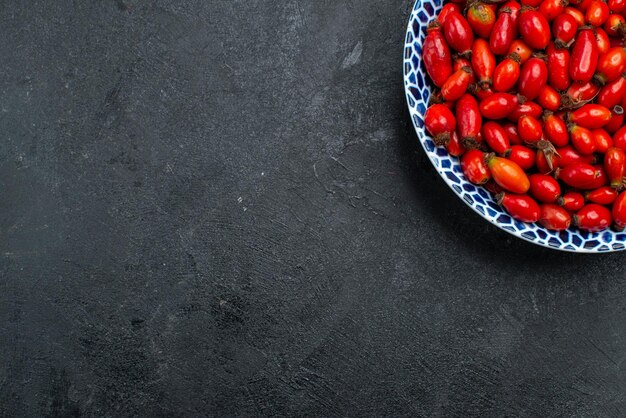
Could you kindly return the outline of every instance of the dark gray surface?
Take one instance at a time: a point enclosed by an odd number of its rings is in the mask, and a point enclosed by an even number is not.
[[[200,1],[4,1],[0,2],[0,128],[0,260],[0,416],[313,415],[484,415],[617,416],[626,412],[626,284],[624,255],[587,256],[552,252],[515,239],[482,221],[446,187],[416,144],[405,109],[401,75],[402,42],[410,1]]]

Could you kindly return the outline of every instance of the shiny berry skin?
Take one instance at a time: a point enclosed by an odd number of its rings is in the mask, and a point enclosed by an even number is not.
[[[452,12],[462,13],[462,9],[461,8],[458,4],[452,3],[446,3],[442,8],[437,18],[437,19],[442,26],[446,19],[448,14]]]
[[[607,33],[601,28],[596,28],[596,41],[598,49],[598,54],[602,54],[606,52],[610,49],[611,45],[611,43]]]
[[[466,54],[470,52],[474,37],[471,27],[465,18],[460,13],[454,12],[450,12],[447,16],[445,21],[442,26],[444,35],[447,42],[450,47],[451,48],[459,53]]]
[[[441,94],[444,100],[452,102],[456,101],[464,94],[465,94],[470,84],[472,77],[472,69],[469,67],[463,67],[451,75],[441,88]]]
[[[518,83],[518,93],[523,96],[528,100],[532,100],[539,95],[539,93],[548,80],[548,69],[546,64],[542,59],[536,58],[530,58],[527,62],[522,65]]]
[[[596,149],[595,145],[595,140],[590,130],[586,128],[577,125],[573,125],[573,126],[570,130],[570,138],[572,145],[580,154],[585,155],[590,155],[594,153]]]
[[[490,154],[485,157],[485,160],[493,178],[496,182],[498,184],[506,190],[518,194],[523,194],[527,192],[530,186],[528,178],[524,171],[514,162],[504,158]]]
[[[605,207],[594,203],[591,203],[586,205],[573,216],[573,223],[582,230],[593,232],[598,232],[606,229],[612,224],[612,218],[611,211]]]
[[[548,79],[550,86],[558,90],[565,90],[570,86],[571,82],[569,73],[570,53],[567,49],[557,49],[554,44],[550,43],[546,49],[548,73]]]
[[[561,97],[557,91],[551,86],[546,84],[540,91],[536,99],[537,103],[541,106],[547,110],[554,111],[560,108],[561,104]]]
[[[595,152],[604,153],[613,146],[613,141],[611,135],[604,129],[596,129],[591,132],[594,139],[595,145]]]
[[[530,194],[539,201],[545,203],[555,203],[561,194],[561,188],[557,180],[556,180],[551,176],[543,174],[533,174],[529,176],[530,186]]]
[[[569,134],[565,122],[559,117],[555,115],[550,112],[546,112],[544,119],[543,132],[547,140],[548,140],[556,147],[563,147],[569,143]]]
[[[457,101],[456,108],[457,131],[464,147],[469,149],[476,148],[478,144],[477,138],[482,128],[482,117],[476,100],[471,94],[465,94]]]
[[[513,145],[521,145],[523,141],[519,138],[519,134],[517,129],[517,125],[509,122],[507,122],[502,125],[506,133],[510,143]]]
[[[514,110],[518,103],[518,98],[514,95],[503,93],[495,93],[480,102],[479,106],[480,112],[485,118],[492,119],[501,119],[505,117]]]
[[[514,145],[505,153],[505,157],[519,165],[525,171],[530,169],[534,166],[536,157],[535,151],[525,146],[521,145]]]
[[[513,122],[517,122],[521,116],[528,115],[533,117],[538,120],[542,115],[543,111],[542,107],[533,102],[527,101],[525,103],[519,104],[507,115],[507,119]]]
[[[426,37],[422,48],[424,65],[428,74],[436,86],[441,87],[453,72],[453,68],[451,54],[450,50],[446,42],[440,27],[435,21],[428,26],[428,33]]]
[[[491,84],[496,66],[496,56],[490,51],[488,43],[484,39],[478,38],[473,43],[471,51],[472,51],[471,58],[472,67],[479,82],[482,86],[487,86]]]
[[[564,10],[567,5],[567,1],[561,0],[543,0],[540,5],[538,10],[546,19],[549,22],[553,21],[557,17],[562,14]]]
[[[480,185],[486,183],[491,178],[491,174],[485,162],[485,157],[484,153],[478,150],[468,150],[461,158],[461,168],[467,180],[474,184]]]
[[[625,21],[624,17],[618,14],[611,14],[604,24],[603,28],[610,37],[616,37],[620,36],[624,31]]]
[[[495,91],[502,92],[506,92],[512,89],[516,84],[520,75],[520,58],[517,53],[513,53],[499,63],[495,69],[493,80],[493,87]]]
[[[612,210],[612,214],[614,223],[618,228],[623,229],[626,225],[626,192],[622,192],[616,199],[613,205]]]
[[[557,200],[558,204],[568,211],[573,212],[580,210],[584,206],[585,202],[584,197],[581,193],[575,192],[567,192]]]
[[[602,85],[620,78],[626,68],[626,50],[622,47],[612,47],[605,53],[601,54],[598,59],[594,80],[598,83]]]
[[[450,140],[446,146],[447,151],[450,155],[458,157],[462,155],[465,151],[465,147],[462,144],[459,137],[457,132],[453,131],[450,136]]]
[[[536,201],[527,195],[522,195],[505,193],[501,193],[496,197],[498,204],[504,207],[507,212],[515,219],[519,221],[528,223],[537,222],[540,216],[540,208]]]
[[[583,155],[581,154],[571,146],[566,146],[555,149],[556,151],[560,157],[559,156],[558,163],[558,167],[562,168],[571,164],[576,163],[584,163],[591,164],[595,162],[595,155]]]
[[[556,154],[552,153],[547,153],[543,150],[537,150],[535,163],[537,170],[540,174],[547,174],[553,172],[558,165],[559,158]]]
[[[496,16],[494,9],[486,4],[478,2],[470,4],[467,10],[467,20],[474,33],[481,38],[488,39],[491,32],[495,24]]]
[[[607,150],[604,156],[604,168],[610,183],[612,187],[620,189],[623,187],[624,177],[626,174],[626,153],[622,149],[614,147]]]
[[[593,99],[598,93],[601,88],[594,83],[589,81],[584,83],[576,82],[571,84],[562,98],[562,102],[566,108],[574,108],[579,107],[581,103],[585,103],[588,101]]]
[[[588,7],[585,13],[585,19],[587,23],[593,26],[597,27],[602,25],[608,19],[610,12],[609,8],[606,2],[599,0],[593,0]]]
[[[520,64],[526,63],[525,62],[532,57],[533,50],[520,39],[515,39],[511,44],[509,48],[508,55],[515,53],[519,56],[520,60]]]
[[[614,13],[619,13],[625,9],[626,5],[626,0],[608,0],[608,6],[611,12]]]
[[[524,115],[519,118],[518,123],[518,130],[520,137],[525,143],[529,144],[533,144],[537,142],[541,139],[542,135],[542,126],[540,121],[533,117],[529,115]]]
[[[583,29],[578,32],[571,52],[569,72],[572,80],[582,82],[587,82],[591,80],[595,72],[599,55],[599,52],[596,37],[592,29]]]
[[[562,207],[555,204],[542,204],[540,207],[540,216],[539,223],[545,228],[549,230],[558,231],[566,230],[571,224],[571,215]]]
[[[623,150],[626,151],[626,126],[624,126],[619,129],[613,134],[613,138],[614,146]]]
[[[580,189],[593,189],[594,184],[598,173],[594,166],[584,163],[572,163],[557,170],[556,174],[559,180],[572,187]]]
[[[492,29],[489,40],[490,50],[497,55],[506,55],[511,44],[517,35],[517,27],[511,10],[505,7],[501,8],[493,28]]]
[[[624,121],[624,111],[621,105],[616,105],[611,109],[612,116],[610,120],[603,128],[605,130],[613,136],[622,126]]]
[[[574,18],[577,24],[578,28],[582,27],[585,23],[585,17],[584,13],[577,9],[573,7],[566,7],[564,11],[564,14],[568,14]]]
[[[613,81],[605,85],[600,91],[597,98],[597,102],[598,104],[608,108],[612,108],[617,105],[621,103],[623,99],[626,95],[626,77],[621,76]]]
[[[618,194],[618,192],[613,188],[609,186],[604,186],[597,189],[592,190],[585,193],[585,197],[586,201],[607,206],[612,204],[615,200]]]
[[[491,149],[495,152],[499,154],[504,154],[510,147],[510,143],[507,135],[505,130],[498,122],[488,121],[483,125],[482,130],[482,135],[483,139]]]
[[[549,24],[544,15],[535,10],[527,9],[520,12],[518,27],[522,40],[532,48],[540,50],[546,47],[550,39],[551,34]]]
[[[555,41],[554,41],[557,48],[566,48],[569,43],[574,39],[579,26],[575,18],[569,14],[563,13],[555,18],[552,24],[552,31]]]
[[[570,122],[571,122],[589,129],[595,129],[603,127],[612,118],[611,111],[607,108],[597,104],[587,104],[569,113],[568,117]]]
[[[433,138],[434,142],[438,145],[444,145],[450,140],[450,134],[456,129],[456,119],[448,107],[442,104],[437,104],[429,107],[426,111],[424,117],[424,124],[427,130]]]

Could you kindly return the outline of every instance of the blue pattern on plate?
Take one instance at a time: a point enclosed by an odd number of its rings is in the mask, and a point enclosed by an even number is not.
[[[516,236],[539,245],[565,251],[594,253],[626,250],[626,234],[609,231],[590,233],[573,228],[560,232],[549,231],[537,224],[526,224],[514,220],[500,208],[485,190],[466,181],[463,177],[458,159],[448,155],[437,148],[424,130],[423,117],[431,92],[429,79],[422,65],[421,52],[428,22],[435,18],[442,6],[442,0],[417,0],[413,10],[407,28],[404,58],[404,79],[406,96],[412,121],[419,139],[430,160],[443,179],[459,197],[483,217],[500,228]]]

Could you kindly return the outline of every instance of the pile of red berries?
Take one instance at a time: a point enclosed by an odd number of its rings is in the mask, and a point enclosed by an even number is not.
[[[626,182],[626,128],[623,124],[626,102],[626,0],[549,0],[454,0],[443,7],[436,20],[430,23],[423,47],[423,61],[435,88],[424,119],[426,128],[438,146],[445,146],[450,154],[461,158],[461,166],[467,181],[484,186],[497,196],[497,200],[514,218],[523,222],[538,222],[547,229],[562,230],[574,225],[583,230],[600,231],[612,226],[618,231],[626,227],[626,192],[622,191]]]

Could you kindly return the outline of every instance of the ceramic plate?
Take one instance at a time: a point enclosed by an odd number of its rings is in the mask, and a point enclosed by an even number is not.
[[[424,129],[423,118],[431,91],[428,78],[421,59],[422,46],[426,33],[427,24],[436,16],[442,5],[442,0],[417,0],[410,17],[405,40],[404,59],[404,80],[406,96],[411,118],[419,140],[432,163],[443,179],[464,202],[488,221],[513,235],[536,244],[555,249],[574,252],[595,253],[625,250],[626,233],[619,233],[609,230],[597,233],[584,232],[573,228],[560,232],[549,231],[537,224],[521,223],[511,218],[494,200],[488,191],[465,180],[458,159],[448,155],[444,148],[437,148]]]

